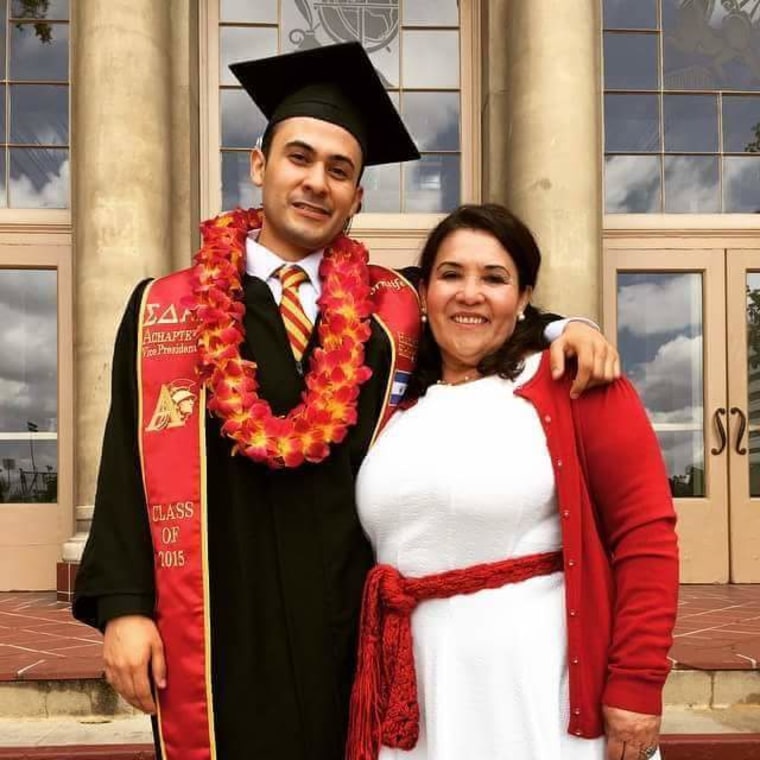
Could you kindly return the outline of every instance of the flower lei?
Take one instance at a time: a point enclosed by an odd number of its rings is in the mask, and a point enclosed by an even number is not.
[[[192,280],[193,298],[192,308],[198,320],[199,375],[210,390],[208,409],[223,421],[222,433],[234,441],[233,454],[240,453],[272,468],[297,467],[305,461],[318,463],[328,456],[330,445],[343,441],[350,426],[356,423],[359,386],[369,379],[372,371],[364,365],[364,346],[371,332],[369,321],[372,310],[366,247],[342,234],[325,250],[319,272],[322,283],[322,294],[318,302],[321,314],[318,330],[319,345],[312,353],[301,403],[285,416],[275,416],[269,404],[258,395],[257,364],[241,358],[240,347],[245,338],[242,276],[245,268],[246,237],[251,230],[261,226],[264,215],[257,209],[237,209],[202,223],[203,244],[196,256]]]

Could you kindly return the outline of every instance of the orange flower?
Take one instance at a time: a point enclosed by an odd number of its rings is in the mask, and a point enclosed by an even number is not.
[[[242,301],[246,238],[251,230],[261,226],[264,217],[258,209],[236,209],[201,224],[203,244],[195,259],[192,307],[198,319],[199,373],[211,390],[207,408],[222,420],[221,432],[234,441],[232,454],[241,454],[274,468],[297,467],[306,461],[316,463],[329,456],[330,445],[343,441],[350,427],[356,423],[359,387],[371,377],[371,370],[364,365],[364,345],[371,335],[369,320],[372,310],[370,295],[367,251],[363,245],[341,234],[325,252],[319,269],[323,285],[319,304],[321,315],[319,334],[320,345],[312,352],[302,403],[285,416],[275,416],[270,407],[257,393],[256,364],[242,359],[239,348],[246,338],[242,324],[245,311]]]

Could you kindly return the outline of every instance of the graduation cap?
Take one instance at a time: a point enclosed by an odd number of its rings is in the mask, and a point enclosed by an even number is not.
[[[363,47],[357,42],[349,42],[262,59],[231,64],[230,69],[269,121],[268,129],[287,118],[305,116],[333,123],[347,130],[358,140],[363,152],[364,164],[368,166],[420,159],[420,155]]]

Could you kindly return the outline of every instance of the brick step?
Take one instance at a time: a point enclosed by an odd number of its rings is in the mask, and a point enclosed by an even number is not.
[[[14,748],[0,748],[0,760],[155,760],[155,755],[152,745],[139,744],[141,745],[103,745],[97,746],[75,745],[56,747]]]
[[[119,698],[102,678],[75,678],[40,680],[0,680],[0,716],[7,718],[40,718],[96,716],[110,717],[134,714],[133,708]],[[728,708],[737,705],[760,705],[760,671],[756,670],[672,670],[662,696],[666,707],[682,707],[707,709]]]
[[[29,680],[0,681],[0,717],[7,718],[35,719],[65,717],[111,717],[133,715],[137,711],[118,696],[103,678],[74,678],[70,679]]]
[[[750,760],[760,757],[760,734],[744,734],[740,735],[726,734],[706,735],[668,735],[662,737],[661,746],[663,760]],[[56,747],[14,748],[0,748],[0,760],[156,760],[152,745],[136,745],[103,745],[97,746],[75,745]]]
[[[695,735],[664,735],[661,739],[661,754],[664,760],[758,760],[760,756],[760,733],[755,734],[717,734]]]

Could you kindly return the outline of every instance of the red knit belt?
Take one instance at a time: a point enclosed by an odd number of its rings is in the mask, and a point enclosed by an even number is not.
[[[419,736],[419,712],[411,628],[411,614],[420,602],[431,599],[441,599],[499,587],[561,570],[563,565],[562,552],[558,551],[487,563],[418,578],[406,578],[390,565],[377,565],[369,573],[365,584],[361,616],[358,664],[351,697],[351,709],[346,760],[377,760],[380,745],[409,750],[415,746]]]

